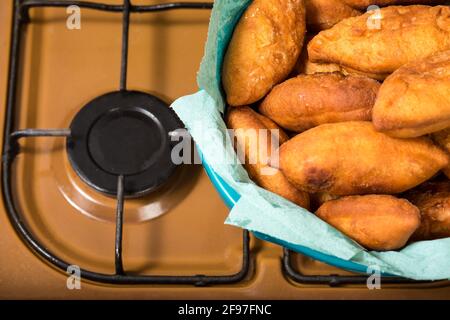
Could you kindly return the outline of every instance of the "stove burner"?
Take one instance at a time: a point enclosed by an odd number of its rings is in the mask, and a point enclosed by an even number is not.
[[[70,161],[73,167],[82,180],[95,189],[107,194],[113,195],[117,194],[117,182],[119,174],[124,176],[124,191],[126,196],[139,196],[145,193],[153,191],[165,183],[177,167],[171,160],[171,147],[169,133],[183,126],[175,114],[163,101],[149,94],[133,91],[119,91],[103,95],[93,100],[80,110],[71,123],[71,135],[67,142],[67,150]]]

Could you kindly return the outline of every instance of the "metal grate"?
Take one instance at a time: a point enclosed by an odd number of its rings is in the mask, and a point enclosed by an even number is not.
[[[282,266],[284,275],[289,279],[295,282],[302,284],[327,285],[331,287],[335,287],[343,285],[366,285],[370,276],[371,275],[339,275],[335,274],[325,275],[306,275],[295,269],[292,262],[292,252],[284,247],[283,250]],[[448,285],[450,284],[447,280],[437,281],[419,281],[406,278],[390,276],[382,276],[380,281],[384,284],[437,284]]]
[[[11,167],[16,156],[20,151],[18,140],[23,138],[42,137],[57,137],[68,138],[71,134],[70,129],[33,129],[13,130],[14,118],[14,112],[16,108],[16,93],[18,86],[18,66],[23,25],[30,22],[29,9],[40,7],[66,7],[72,5],[76,5],[83,8],[122,13],[122,39],[120,73],[120,82],[119,87],[121,91],[127,91],[128,34],[129,28],[129,18],[131,13],[141,13],[180,9],[211,9],[213,4],[208,3],[183,2],[136,6],[132,5],[129,0],[124,0],[122,5],[113,5],[83,1],[39,0],[15,0],[10,54],[6,109],[2,167],[2,185],[3,197],[9,218],[13,226],[24,241],[37,255],[65,272],[71,264],[56,256],[36,240],[34,236],[26,227],[14,203],[11,185]],[[173,276],[161,275],[128,275],[124,269],[122,258],[122,239],[124,204],[124,176],[120,174],[117,178],[118,189],[117,194],[115,252],[115,274],[105,274],[81,269],[81,277],[88,280],[105,283],[116,284],[188,284],[199,286],[236,283],[246,278],[250,271],[249,234],[247,230],[243,230],[242,257],[242,263],[240,271],[231,275],[210,276],[206,275]]]

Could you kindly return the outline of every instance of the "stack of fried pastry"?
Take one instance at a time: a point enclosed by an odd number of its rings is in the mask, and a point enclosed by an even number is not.
[[[222,81],[228,105],[226,121],[229,128],[237,130],[235,146],[237,152],[244,155],[242,161],[252,179],[261,186],[309,210],[366,248],[380,251],[400,249],[410,241],[429,240],[450,237],[450,10],[445,1],[406,0],[254,0],[243,14],[235,29],[224,58]],[[261,152],[260,137],[271,151],[275,142],[279,145],[277,161],[273,161],[273,152]],[[268,136],[249,135],[239,129],[268,129]],[[248,164],[249,158],[257,160]]]

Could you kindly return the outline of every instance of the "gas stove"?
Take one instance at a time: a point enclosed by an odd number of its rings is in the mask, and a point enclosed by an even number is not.
[[[3,199],[0,209],[0,298],[118,299],[309,299],[450,298],[449,282],[413,282],[403,279],[382,280],[381,289],[368,290],[365,276],[351,274],[254,238],[247,232],[223,224],[228,211],[200,165],[175,165],[170,161],[171,135],[184,126],[168,106],[175,98],[197,91],[195,77],[202,56],[212,4],[198,1],[185,3],[117,0],[113,1],[16,0],[0,2],[0,50],[5,58],[0,61],[0,95],[5,106],[0,114],[3,131],[2,185]]]

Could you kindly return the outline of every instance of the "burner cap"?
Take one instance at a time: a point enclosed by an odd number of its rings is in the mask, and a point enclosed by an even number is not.
[[[183,127],[175,113],[161,100],[149,94],[133,91],[120,91],[106,94],[93,100],[80,110],[71,123],[71,135],[67,142],[67,150],[70,161],[75,170],[82,180],[95,189],[107,194],[113,195],[117,194],[117,180],[119,175],[124,175],[124,193],[128,196],[138,196],[156,189],[166,182],[177,166],[171,160],[171,147],[169,132]]]

